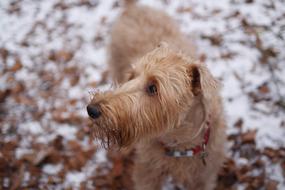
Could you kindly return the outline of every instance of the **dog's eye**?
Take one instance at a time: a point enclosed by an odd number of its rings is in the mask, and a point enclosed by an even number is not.
[[[153,84],[149,84],[147,87],[147,93],[152,96],[152,95],[156,95],[157,93],[157,89],[156,85],[152,83]]]

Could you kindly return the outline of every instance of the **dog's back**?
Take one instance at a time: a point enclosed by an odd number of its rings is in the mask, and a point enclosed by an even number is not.
[[[162,41],[165,41],[181,50],[190,56],[195,57],[195,49],[191,42],[182,35],[181,34],[177,26],[168,15],[160,11],[144,6],[137,6],[133,3],[129,3],[125,6],[125,10],[115,23],[111,33],[111,41],[109,45],[109,54],[110,52],[109,62],[111,73],[113,80],[120,83],[124,81],[123,73],[127,70],[131,63],[153,49]]]

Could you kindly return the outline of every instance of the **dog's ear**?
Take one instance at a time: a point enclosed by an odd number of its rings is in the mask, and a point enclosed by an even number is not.
[[[220,86],[219,82],[214,78],[208,69],[205,65],[206,64],[199,63],[195,64],[190,64],[189,68],[188,69],[188,74],[190,78],[191,82],[191,89],[195,97],[201,94],[206,98],[211,98],[211,95],[212,97],[214,91],[219,90]]]

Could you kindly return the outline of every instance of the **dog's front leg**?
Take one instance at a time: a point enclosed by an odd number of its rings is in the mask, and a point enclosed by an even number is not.
[[[159,169],[155,169],[155,167],[152,167],[151,164],[147,163],[136,163],[134,169],[133,178],[134,182],[135,190],[156,190],[161,189],[162,183],[162,182],[164,178],[163,172]]]

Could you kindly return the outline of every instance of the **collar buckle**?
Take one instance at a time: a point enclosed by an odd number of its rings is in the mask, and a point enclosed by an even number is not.
[[[206,166],[206,159],[205,159],[208,155],[208,154],[205,149],[206,149],[206,145],[204,142],[202,145],[202,149],[200,153],[200,157],[204,166]]]

